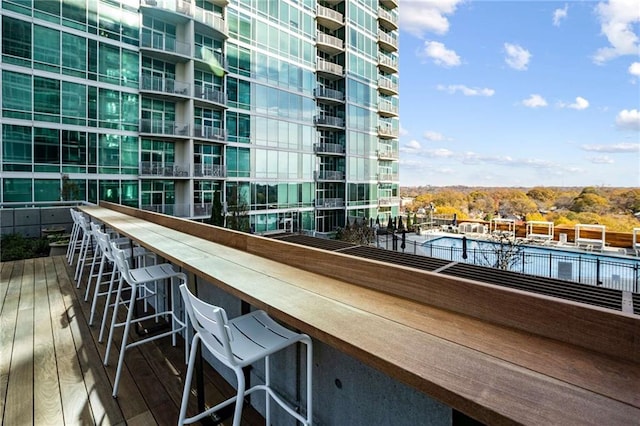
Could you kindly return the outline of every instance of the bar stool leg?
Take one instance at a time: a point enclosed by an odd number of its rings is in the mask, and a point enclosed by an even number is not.
[[[115,281],[115,276],[117,272],[115,265],[113,269],[108,289],[106,293],[106,298],[104,310],[101,325],[99,337],[98,342],[102,344],[105,327],[107,321],[108,313],[110,306],[111,299],[111,295],[113,291],[113,285]]]
[[[96,308],[97,300],[98,296],[105,264],[105,256],[103,255],[100,263],[98,273],[96,279],[96,283],[93,296],[91,308],[90,312],[89,325],[92,326]],[[87,289],[87,293],[89,293],[89,286]]]
[[[189,395],[190,395],[192,378],[197,354],[198,351],[194,350],[190,352],[188,364],[185,380],[180,411],[178,423],[178,426],[183,426],[185,421]],[[196,332],[191,343],[192,348],[196,348],[200,341],[200,337]]]
[[[127,347],[127,343],[130,326],[133,314],[133,306],[135,303],[137,286],[133,285],[131,290],[131,294],[129,304],[129,311],[128,309],[122,340],[117,367],[112,396],[116,399],[118,390],[120,378],[124,361],[124,358]]]

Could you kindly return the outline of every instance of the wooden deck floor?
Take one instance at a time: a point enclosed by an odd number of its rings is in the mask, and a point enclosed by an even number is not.
[[[118,399],[111,398],[112,386],[118,354],[116,347],[110,357],[110,366],[104,367],[102,363],[106,344],[97,342],[99,326],[88,327],[89,303],[84,302],[84,286],[77,290],[70,277],[73,275],[63,256],[0,263],[0,425],[120,424],[137,425],[175,425],[177,421],[185,370],[183,341],[173,348],[168,337],[127,350]],[[234,394],[230,385],[205,364],[205,394],[207,406]],[[248,425],[264,424],[264,419],[251,408],[244,410],[242,423]],[[195,412],[196,396],[190,398],[190,414]],[[230,418],[221,424],[231,424]]]

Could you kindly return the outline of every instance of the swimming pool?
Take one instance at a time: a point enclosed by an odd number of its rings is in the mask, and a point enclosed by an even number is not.
[[[462,237],[437,236],[416,246],[416,254],[485,266],[496,267],[526,274],[555,278],[594,285],[598,285],[627,291],[640,292],[640,259],[574,250],[527,245],[505,245],[501,247],[494,242],[475,240],[467,238],[466,258],[464,258]]]

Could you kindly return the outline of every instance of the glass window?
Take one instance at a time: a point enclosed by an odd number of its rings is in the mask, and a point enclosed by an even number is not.
[[[62,33],[62,58],[63,74],[81,77],[86,77],[86,62],[87,54],[86,39],[82,37],[66,33]]]
[[[137,52],[122,49],[121,68],[122,80],[122,85],[127,87],[138,88],[139,64],[139,56]]]
[[[57,72],[60,64],[60,32],[56,30],[36,25],[35,25],[33,30],[34,42],[33,50],[34,68]]]
[[[32,153],[32,127],[4,124],[2,127],[2,144],[3,166],[3,170],[14,170],[31,171]],[[25,165],[23,166],[11,166],[16,163]]]
[[[2,20],[2,44],[3,62],[21,65],[30,67],[32,39],[31,24],[27,22],[9,17],[3,15]]]
[[[32,79],[30,75],[6,71],[2,71],[2,105],[4,117],[32,120]]]
[[[118,128],[120,121],[120,94],[118,91],[100,88],[99,93],[98,113],[99,121],[99,126],[109,128]]]
[[[62,82],[62,123],[69,124],[86,125],[87,109],[86,101],[87,95],[85,85],[81,84],[66,82]]]
[[[34,179],[34,201],[60,201],[60,180],[56,179]]]
[[[34,146],[33,150],[34,154],[35,172],[60,172],[60,137],[59,130],[53,129],[40,128],[36,127],[34,130]]]
[[[120,164],[120,135],[103,134],[99,134],[99,155],[100,173],[119,173],[118,169]]]
[[[87,146],[87,136],[86,132],[70,130],[63,130],[61,139],[63,172],[86,172]]]
[[[105,43],[99,43],[99,76],[100,81],[115,84],[120,84],[120,73],[121,69],[120,64],[120,55],[119,48]]]
[[[34,119],[42,121],[59,122],[60,120],[60,81],[52,79],[36,76],[34,79]]]
[[[27,202],[32,201],[32,183],[31,179],[17,179],[7,178],[3,180],[3,202]]]

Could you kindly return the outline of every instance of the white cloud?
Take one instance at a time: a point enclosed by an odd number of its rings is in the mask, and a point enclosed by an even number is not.
[[[628,71],[630,74],[636,77],[640,78],[640,62],[634,62],[629,66]]]
[[[566,19],[568,10],[568,4],[565,4],[564,8],[562,9],[557,9],[554,11],[553,18],[553,25],[555,26],[559,26],[561,20]]]
[[[434,41],[425,41],[423,51],[419,53],[419,56],[426,57],[432,59],[435,64],[444,67],[450,67],[459,66],[461,63],[460,57],[453,50],[447,49],[443,43]]]
[[[605,155],[605,156],[592,157],[588,158],[589,161],[595,164],[613,164],[614,160],[611,158]]]
[[[619,143],[615,144],[605,145],[601,144],[597,145],[592,144],[582,145],[580,148],[585,151],[607,153],[636,153],[640,152],[640,143]]]
[[[620,56],[627,55],[637,55],[640,48],[638,35],[634,31],[635,25],[640,22],[640,7],[637,0],[611,0],[608,2],[601,2],[596,6],[595,11],[601,25],[601,33],[606,36],[611,46],[604,47],[597,50],[593,57],[594,62],[600,64]]]
[[[451,94],[455,94],[456,92],[460,92],[466,96],[484,96],[489,97],[495,95],[495,90],[487,88],[471,88],[464,85],[452,85],[446,86],[442,85],[438,85],[437,89],[441,91],[446,91]]]
[[[409,150],[418,150],[422,147],[421,146],[419,142],[415,140],[411,140],[405,144],[405,147]]]
[[[579,110],[583,110],[589,107],[589,101],[584,98],[577,96],[574,103],[567,105],[567,109],[568,108]]]
[[[401,4],[399,8],[399,18],[400,28],[412,34],[417,37],[421,38],[428,32],[440,35],[446,34],[449,30],[450,25],[447,16],[455,13],[458,4],[464,0],[440,0],[436,1],[430,0],[401,0]]]
[[[616,119],[616,123],[618,127],[623,129],[638,130],[640,131],[640,110],[634,109],[632,110],[621,110]]]
[[[511,68],[522,71],[523,70],[527,70],[528,64],[532,55],[529,51],[518,45],[509,43],[504,43],[504,47],[506,54],[505,61]]]
[[[433,141],[442,141],[446,138],[443,137],[445,136],[440,133],[433,131],[426,131],[423,135],[423,136],[426,140]]]
[[[399,134],[401,136],[405,136],[409,134],[409,131],[407,130],[401,126],[400,125]]]
[[[537,94],[532,94],[530,97],[522,101],[522,103],[524,106],[532,108],[545,107],[548,105],[547,102],[541,95]]]

